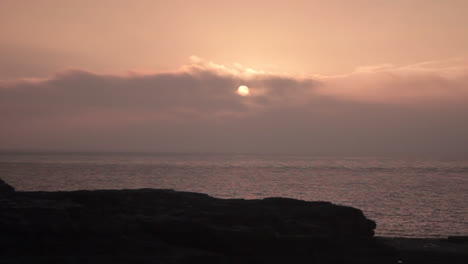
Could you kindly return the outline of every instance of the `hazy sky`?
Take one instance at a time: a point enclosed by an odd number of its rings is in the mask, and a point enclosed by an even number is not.
[[[468,19],[468,1],[402,0],[280,1],[47,1],[1,0],[0,8],[0,149],[139,151],[260,152],[277,153],[307,153],[333,155],[414,154],[446,155],[467,153],[468,145]],[[235,92],[241,84],[250,87],[249,96],[241,96]]]

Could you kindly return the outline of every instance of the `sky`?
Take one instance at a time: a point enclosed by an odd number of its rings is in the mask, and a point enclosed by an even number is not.
[[[468,0],[437,0],[273,1],[144,1],[46,1],[1,0],[0,8],[0,150],[199,152],[274,153],[333,155],[467,155],[468,145],[468,17]],[[236,92],[241,84],[250,88],[247,96]]]

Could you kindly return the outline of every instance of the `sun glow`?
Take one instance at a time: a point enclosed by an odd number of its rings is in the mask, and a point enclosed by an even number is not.
[[[238,87],[237,92],[238,94],[242,96],[246,96],[249,95],[250,92],[248,87],[244,85],[242,85]]]

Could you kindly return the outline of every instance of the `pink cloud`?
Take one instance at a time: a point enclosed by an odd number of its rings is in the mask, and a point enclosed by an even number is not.
[[[400,67],[389,65],[362,67],[349,74],[340,76],[301,76],[250,69],[238,64],[227,66],[192,57],[192,63],[172,72],[131,72],[124,74],[104,74],[78,70],[69,70],[57,73],[49,78],[39,79],[0,81],[0,143],[4,148],[91,149],[167,151],[240,151],[344,153],[443,152],[462,152],[468,148],[468,125],[466,121],[468,114],[468,71],[463,62],[432,62]],[[239,85],[248,85],[252,95],[243,97],[235,93]]]

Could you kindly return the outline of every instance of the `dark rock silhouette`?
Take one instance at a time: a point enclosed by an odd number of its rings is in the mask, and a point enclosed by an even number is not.
[[[33,262],[51,262],[74,263],[78,262],[113,263],[176,263],[203,260],[225,261],[235,263],[249,261],[280,263],[288,261],[314,263],[397,263],[400,253],[384,241],[374,238],[375,223],[365,217],[359,209],[335,205],[328,202],[309,202],[283,198],[267,198],[262,200],[216,199],[204,194],[151,189],[129,190],[108,190],[61,192],[13,192],[5,182],[1,184],[11,194],[0,199],[0,224],[2,231],[0,242],[0,262],[12,263]],[[454,260],[463,259],[464,255],[455,255]]]
[[[15,189],[10,185],[9,185],[6,183],[0,178],[0,195],[3,195],[11,193],[15,191]]]

